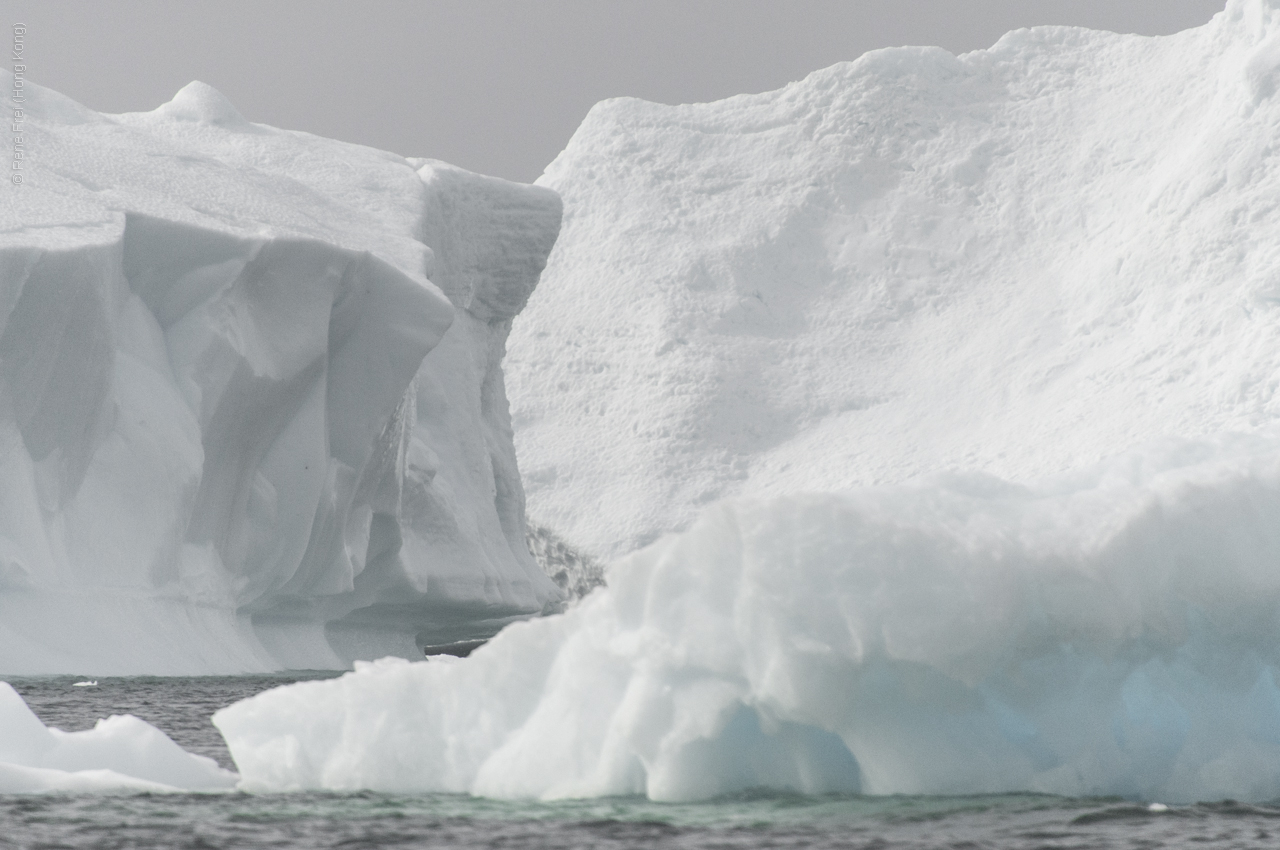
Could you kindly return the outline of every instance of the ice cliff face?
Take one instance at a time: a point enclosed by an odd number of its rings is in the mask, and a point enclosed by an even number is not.
[[[525,304],[559,230],[560,204],[553,192],[247,122],[211,88],[195,82],[153,113],[101,116],[46,90],[27,87],[27,182],[6,189],[0,222],[0,670],[8,672],[192,673],[341,665],[353,658],[419,654],[420,644],[488,635],[510,618],[539,611],[561,597],[529,555],[500,361],[511,318]]]
[[[1254,0],[1232,3],[1206,27],[1157,39],[1058,28],[1015,31],[991,48],[957,57],[937,48],[882,49],[778,90],[708,104],[665,106],[624,99],[599,103],[539,182],[563,195],[566,221],[541,285],[514,328],[508,362],[513,416],[532,517],[598,557],[618,556],[688,524],[714,499],[901,482],[945,468],[975,469],[1020,480],[1086,465],[1155,437],[1254,428],[1280,415],[1280,160],[1280,7]]]

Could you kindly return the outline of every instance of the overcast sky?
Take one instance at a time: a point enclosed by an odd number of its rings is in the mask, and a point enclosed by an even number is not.
[[[703,101],[779,87],[812,71],[880,47],[930,43],[958,53],[990,46],[1009,29],[1046,24],[1063,24],[1155,35],[1202,24],[1223,7],[1224,0],[706,0],[375,0],[340,2],[328,0],[0,0],[8,21],[27,23],[28,77],[101,112],[152,110],[193,78],[220,89],[248,119],[387,149],[408,156],[428,156],[506,178],[531,182],[563,147],[593,102],[613,96],[635,96],[667,103]]]

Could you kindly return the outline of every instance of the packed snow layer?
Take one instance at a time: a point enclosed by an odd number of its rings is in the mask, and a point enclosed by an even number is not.
[[[158,729],[131,715],[117,715],[99,721],[94,729],[69,733],[45,727],[8,683],[0,682],[0,794],[55,792],[174,791],[225,791],[233,789],[239,780],[235,773],[219,768],[212,759],[187,753]]]
[[[195,82],[153,113],[98,115],[51,91],[25,85],[25,181],[4,191],[0,220],[0,671],[15,673],[206,673],[338,666],[391,653],[421,658],[421,644],[489,636],[508,621],[558,603],[562,594],[537,566],[524,543],[524,509],[500,365],[510,321],[532,291],[559,228],[560,204],[554,192],[247,122],[213,89]]]
[[[703,798],[759,786],[807,792],[956,793],[1035,791],[1073,795],[1116,794],[1167,801],[1276,798],[1280,793],[1280,502],[1280,432],[1158,444],[1080,473],[1022,485],[975,473],[832,494],[721,502],[688,529],[612,564],[607,585],[562,615],[513,625],[465,660],[377,661],[339,679],[291,685],[255,696],[215,714],[248,789],[310,788],[456,791],[503,797],[555,797],[644,793],[660,801]]]
[[[565,199],[564,226],[540,285],[513,329],[506,368],[531,517],[596,557],[613,558],[690,524],[705,505],[725,496],[762,496],[903,481],[943,469],[971,469],[1018,480],[1078,468],[1167,433],[1190,437],[1263,426],[1280,415],[1280,8],[1273,0],[1234,0],[1205,27],[1158,39],[1052,27],[1013,31],[991,48],[956,57],[938,48],[880,49],[776,91],[705,104],[666,106],[626,98],[599,103],[540,181]]]

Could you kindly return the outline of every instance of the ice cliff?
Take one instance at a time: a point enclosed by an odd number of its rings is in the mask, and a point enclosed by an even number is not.
[[[526,302],[559,230],[560,202],[551,191],[248,122],[212,88],[195,82],[150,114],[100,115],[38,86],[25,88],[26,181],[4,190],[0,224],[0,672],[203,673],[334,666],[391,653],[421,658],[421,645],[486,636],[514,617],[536,613],[562,597],[526,548],[523,495],[515,461],[500,362],[511,319]]]
[[[990,49],[958,57],[922,47],[878,51],[775,92],[677,108],[619,99],[598,105],[541,181],[565,197],[564,231],[511,341],[512,413],[533,516],[591,554],[616,555],[605,586],[563,615],[512,625],[466,660],[365,664],[343,678],[271,690],[215,715],[248,787],[429,789],[529,798],[640,793],[662,800],[700,798],[762,786],[806,792],[1118,794],[1161,801],[1280,797],[1280,53],[1280,1],[1234,0],[1206,27],[1159,39],[1051,27],[1011,33]]]
[[[1251,429],[1280,415],[1280,177],[1275,140],[1280,134],[1280,9],[1271,2],[1233,2],[1210,25],[1163,39],[1050,27],[1011,32],[991,48],[956,57],[938,48],[885,49],[815,73],[781,90],[706,104],[667,106],[620,98],[598,104],[539,181],[565,198],[564,226],[540,286],[512,332],[507,366],[516,436],[532,518],[597,557],[615,557],[688,525],[715,499],[903,482],[941,469],[970,469],[1022,480],[1084,466],[1168,433],[1194,438],[1224,429]]]

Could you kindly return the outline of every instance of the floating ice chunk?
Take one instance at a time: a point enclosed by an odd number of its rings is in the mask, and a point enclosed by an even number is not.
[[[113,716],[99,721],[94,729],[69,733],[45,727],[8,683],[0,682],[0,793],[119,791],[224,791],[235,787],[237,775],[220,767],[211,759],[184,751],[158,729],[131,715]]]
[[[248,787],[456,791],[506,797],[557,797],[642,793],[664,800],[702,798],[757,786],[809,792],[944,793],[1035,791],[1073,795],[1116,794],[1167,801],[1280,797],[1280,435],[1166,443],[1069,476],[1019,485],[980,475],[952,475],[912,485],[723,503],[708,509],[689,531],[670,536],[610,566],[609,583],[560,616],[513,625],[466,659],[365,664],[340,679],[288,686],[253,697],[214,715]]]

